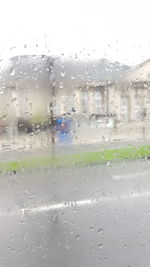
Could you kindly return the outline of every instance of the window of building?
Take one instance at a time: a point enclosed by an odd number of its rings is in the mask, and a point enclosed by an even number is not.
[[[75,105],[74,96],[73,95],[71,96],[66,96],[66,112],[70,112],[69,113],[73,111],[74,109],[75,111]]]
[[[122,97],[121,98],[121,121],[126,122],[128,122],[129,118],[129,101],[128,97],[124,96]]]
[[[134,120],[137,121],[141,120],[141,116],[142,110],[141,101],[140,97],[141,98],[139,94],[135,94],[134,99],[134,108],[133,106],[134,110]]]
[[[88,101],[89,103],[88,98],[88,92],[86,91],[82,91],[81,94],[81,113],[87,113],[88,111]]]
[[[94,113],[97,114],[101,113],[102,111],[102,93],[99,91],[95,91],[94,94]]]

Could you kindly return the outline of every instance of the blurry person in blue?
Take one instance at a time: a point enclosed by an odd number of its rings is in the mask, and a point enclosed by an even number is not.
[[[71,128],[72,120],[69,118],[58,118],[56,121],[56,127],[57,135],[59,143],[64,144],[72,143],[70,142],[72,141],[71,134]]]

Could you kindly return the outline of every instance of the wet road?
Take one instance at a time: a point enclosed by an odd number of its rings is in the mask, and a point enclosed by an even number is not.
[[[141,160],[136,162],[117,163],[84,167],[80,167],[61,169],[51,169],[15,174],[17,175],[6,175],[0,176],[0,266],[9,267],[18,267],[22,266],[35,267],[50,266],[54,267],[101,266],[127,267],[132,266],[149,266],[150,258],[150,161]]]

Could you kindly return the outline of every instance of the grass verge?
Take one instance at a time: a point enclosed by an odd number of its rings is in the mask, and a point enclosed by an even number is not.
[[[84,165],[102,163],[108,161],[116,160],[135,159],[141,158],[150,157],[150,146],[146,145],[148,146],[144,146],[138,147],[130,146],[123,148],[108,150],[99,151],[93,152],[85,152],[73,154],[68,154],[55,156],[55,158],[50,157],[44,158],[32,158],[13,161],[0,162],[0,170],[1,172],[10,171],[15,171],[23,169],[37,169],[43,167],[60,167],[80,165]]]

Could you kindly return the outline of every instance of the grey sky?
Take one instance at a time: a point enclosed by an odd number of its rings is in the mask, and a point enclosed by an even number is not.
[[[125,63],[132,64],[136,64],[141,62],[150,57],[150,37],[148,27],[150,23],[149,8],[149,1],[143,0],[137,1],[133,0],[84,0],[15,0],[11,1],[5,0],[0,0],[0,31],[1,35],[0,50],[0,54],[2,58],[19,54],[26,54],[47,53],[59,56],[63,54],[67,56],[78,54],[80,58],[88,58],[92,57],[97,58],[106,57],[112,60],[118,60]]]

